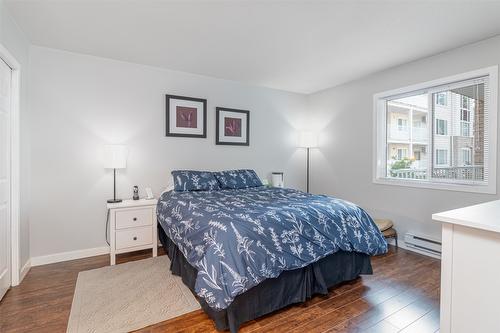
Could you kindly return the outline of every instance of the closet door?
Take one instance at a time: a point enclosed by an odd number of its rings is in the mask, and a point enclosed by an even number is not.
[[[11,154],[10,132],[11,94],[11,69],[5,62],[0,59],[0,300],[11,286],[11,221],[10,217],[11,191],[10,176]]]

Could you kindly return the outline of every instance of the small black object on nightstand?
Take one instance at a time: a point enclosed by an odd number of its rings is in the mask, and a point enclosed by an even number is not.
[[[134,186],[133,189],[133,200],[139,200],[139,191],[138,186]]]

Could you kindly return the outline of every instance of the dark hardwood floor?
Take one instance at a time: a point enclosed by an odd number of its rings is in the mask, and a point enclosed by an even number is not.
[[[303,304],[295,305],[247,323],[241,328],[240,332],[364,332],[375,333],[379,332],[432,333],[439,331],[439,295],[440,261],[403,250],[391,248],[388,254],[373,258],[374,275],[365,276],[331,289],[328,295],[315,297]],[[109,264],[109,256],[99,256],[89,258],[42,266],[32,268],[20,286],[10,289],[0,304],[0,332],[65,332],[78,272],[105,266]],[[200,310],[142,329],[138,332],[216,332],[213,323],[202,311]],[[150,257],[150,250],[123,255],[116,258],[118,263]]]

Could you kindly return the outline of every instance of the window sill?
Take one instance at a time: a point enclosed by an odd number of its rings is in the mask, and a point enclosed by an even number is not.
[[[487,184],[483,185],[473,184],[460,184],[441,182],[437,182],[418,180],[404,179],[382,178],[373,178],[373,184],[390,185],[408,187],[421,188],[438,190],[455,191],[475,193],[492,194],[497,194],[496,184]]]

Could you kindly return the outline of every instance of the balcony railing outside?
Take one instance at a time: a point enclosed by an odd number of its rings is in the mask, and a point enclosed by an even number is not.
[[[461,167],[455,167],[447,168],[449,167],[441,168],[433,168],[433,178],[444,179],[470,180],[484,180],[484,166],[463,166]]]
[[[388,138],[391,140],[406,141],[410,141],[410,127],[393,125],[389,127],[389,134]],[[428,133],[427,128],[423,127],[413,127],[412,132],[413,142],[428,142]]]
[[[484,166],[462,166],[460,167],[440,167],[432,169],[432,178],[435,179],[460,180],[467,180],[471,181],[476,180],[484,181]],[[389,170],[390,177],[396,178],[411,179],[427,179],[427,169],[413,169],[403,169]]]
[[[412,130],[412,137],[414,142],[427,142],[428,140],[428,131],[426,127],[413,127]]]
[[[390,176],[394,178],[415,179],[426,179],[426,175],[427,171],[426,169],[400,169],[392,170],[392,169],[388,172],[390,172]]]
[[[389,127],[389,139],[395,140],[408,141],[410,136],[409,135],[409,127],[405,126],[401,126],[393,125]]]

